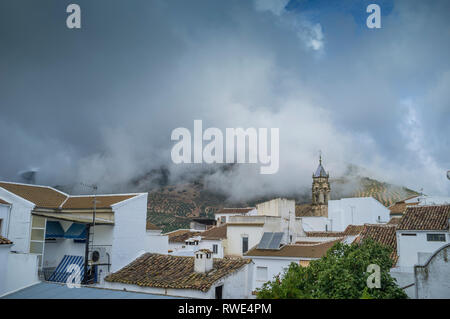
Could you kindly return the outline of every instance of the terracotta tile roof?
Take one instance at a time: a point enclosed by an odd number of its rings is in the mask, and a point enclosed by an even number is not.
[[[365,238],[370,238],[375,241],[381,244],[392,248],[391,258],[393,261],[393,265],[394,267],[398,260],[397,249],[397,244],[396,235],[397,225],[377,225],[365,224],[362,232],[354,242],[359,242]]]
[[[184,230],[184,232],[180,232],[175,234],[168,234],[168,239],[169,243],[183,243],[188,239],[192,237],[201,235],[203,233],[201,232],[197,232],[188,230]]]
[[[313,204],[299,204],[295,206],[295,213],[296,217],[307,217],[314,216]]]
[[[334,232],[316,231],[311,231],[309,232],[305,232],[307,237],[340,237],[344,236],[343,233],[344,232]]]
[[[450,205],[439,205],[437,206],[426,206],[408,207],[405,212],[398,226],[399,230],[449,230]]]
[[[364,229],[364,225],[348,225],[344,231],[343,234],[345,236],[352,236],[360,234],[363,230]]]
[[[0,204],[10,205],[11,204],[1,199],[0,200]]]
[[[93,208],[93,204],[94,196],[71,196],[63,193],[53,188],[46,186],[30,185],[5,182],[0,182],[0,187],[5,189],[8,191],[33,203],[38,207],[54,209],[62,208],[63,209],[89,209]],[[97,208],[108,208],[112,205],[133,197],[137,194],[128,194],[126,195],[97,195]]]
[[[348,225],[344,231],[342,232],[333,232],[317,231],[305,232],[308,238],[309,237],[338,237],[353,236],[357,235],[361,233],[364,227],[364,225]]]
[[[160,228],[149,221],[147,221],[146,224],[146,230],[161,230],[161,228]]]
[[[334,244],[341,240],[337,240],[313,244],[290,244],[282,246],[279,250],[258,249],[256,245],[244,255],[254,257],[260,256],[265,257],[283,257],[306,258],[319,258],[323,257],[326,253]]]
[[[226,239],[227,237],[227,224],[224,225],[215,227],[203,232],[201,235],[203,239],[210,240]]]
[[[12,183],[4,182],[0,182],[0,186],[8,191],[33,203],[39,207],[53,208],[57,208],[66,200],[68,196],[50,187],[45,186],[29,185]]]
[[[105,280],[109,282],[115,282],[136,285],[143,287],[168,288],[179,289],[190,289],[199,290],[205,292],[209,290],[214,283],[223,277],[228,275],[238,270],[251,262],[251,259],[233,258],[213,259],[213,270],[205,274],[197,273],[194,270],[194,257],[177,256],[146,253],[128,265],[116,272],[107,276]]]
[[[387,224],[388,225],[398,225],[400,223],[401,219],[401,217],[392,217]]]
[[[216,212],[215,214],[242,214],[250,212],[250,211],[255,209],[255,207],[248,207],[246,208],[224,208]]]
[[[5,245],[12,244],[12,242],[8,239],[4,237],[0,236],[0,245]]]
[[[94,205],[94,196],[72,196],[60,207],[63,209],[92,209]],[[131,194],[129,195],[98,195],[96,198],[96,208],[110,208],[111,206],[120,202],[137,196],[136,194]]]
[[[411,203],[407,203],[404,201],[399,201],[389,207],[390,213],[392,215],[400,215],[404,213],[407,207],[412,206],[418,205],[420,203],[416,202]]]

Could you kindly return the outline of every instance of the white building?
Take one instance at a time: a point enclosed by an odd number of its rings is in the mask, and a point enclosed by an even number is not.
[[[245,208],[224,208],[218,211],[214,214],[218,226],[221,225],[228,223],[231,216],[252,216],[257,215],[257,212],[255,207],[249,207]]]
[[[194,257],[165,255],[148,253],[141,256],[127,266],[105,278],[105,287],[109,289],[133,291],[144,293],[204,299],[245,299],[251,297],[252,268],[250,259],[230,258],[213,259],[211,250],[197,250]]]
[[[95,205],[95,227],[93,218],[94,196],[71,196],[50,187],[15,183],[0,182],[0,199],[8,204],[0,205],[0,223],[3,235],[13,242],[8,260],[6,290],[10,292],[38,282],[37,272],[46,279],[50,278],[65,256],[73,256],[82,261],[81,268],[91,270],[94,281],[101,283],[104,276],[121,268],[144,252],[152,249],[155,236],[146,233],[147,193],[122,194],[118,195],[97,195]],[[84,262],[87,249],[88,257],[95,265],[91,267]]]
[[[273,200],[266,202],[257,205],[257,215],[247,216],[231,216],[227,225],[227,248],[226,253],[231,256],[241,256],[251,248],[259,243],[264,232],[284,232],[283,239],[285,243],[295,242],[298,236],[305,236],[299,219],[295,217],[295,201],[279,198]]]
[[[390,219],[390,211],[383,205],[372,197],[357,197],[353,198],[345,198],[338,200],[328,200],[328,217],[324,216],[300,216],[303,228],[306,232],[311,231],[325,231],[340,232],[345,230],[347,226],[352,225],[377,224],[387,223]]]
[[[282,245],[279,249],[261,249],[256,246],[244,254],[244,258],[251,258],[254,265],[254,273],[252,287],[253,294],[257,288],[258,289],[262,287],[264,283],[272,280],[277,276],[282,274],[288,268],[291,263],[295,263],[305,267],[308,266],[311,261],[323,257],[326,253],[338,240],[316,243],[299,243]]]
[[[397,266],[391,270],[391,275],[396,278],[401,287],[413,287],[408,290],[408,295],[413,298],[417,297],[416,293],[414,273],[414,266],[423,264],[424,260],[450,242],[449,224],[450,214],[450,205],[440,205],[438,206],[411,206],[407,208],[397,228],[396,236],[397,242],[397,253],[399,257]]]

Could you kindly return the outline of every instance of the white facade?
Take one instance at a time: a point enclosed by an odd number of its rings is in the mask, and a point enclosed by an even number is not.
[[[146,238],[147,242],[145,250],[148,252],[152,252],[156,253],[167,254],[169,249],[168,237],[167,235],[163,235],[161,234],[161,230],[147,230],[146,233]]]
[[[397,230],[396,237],[397,235],[397,253],[399,257],[398,266],[402,272],[413,273],[414,265],[418,264],[419,260],[418,253],[433,253],[450,242],[450,233],[447,231],[415,231]],[[427,234],[443,234],[446,241],[431,241],[427,240]]]
[[[390,218],[390,210],[372,197],[359,197],[357,198],[345,198],[338,200],[330,200],[328,203],[328,218],[330,221],[330,229],[327,231],[344,231],[348,225],[358,225],[383,223],[387,223]]]
[[[6,293],[6,289],[7,269],[9,255],[11,244],[0,244],[0,296],[5,293]]]
[[[226,254],[233,256],[238,256],[242,257],[243,253],[244,238],[246,238],[248,250],[259,243],[264,232],[278,232],[282,231],[282,222],[280,217],[272,216],[233,216],[227,226],[227,249]]]
[[[332,221],[326,217],[318,216],[310,216],[306,217],[300,217],[302,226],[303,226],[303,230],[306,232],[317,231],[331,231],[331,227]]]
[[[253,262],[253,279],[251,287],[253,291],[262,287],[265,282],[271,281],[278,275],[280,275],[289,267],[291,263],[299,264],[301,259],[307,262],[312,259],[305,258],[287,257],[249,256],[244,258],[251,258]]]

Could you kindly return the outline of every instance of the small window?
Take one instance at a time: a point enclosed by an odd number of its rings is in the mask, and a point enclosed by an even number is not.
[[[258,266],[256,270],[256,280],[261,281],[267,281],[268,271],[267,267],[260,267]]]
[[[242,252],[245,253],[248,251],[248,237],[242,237]]]
[[[216,254],[218,253],[218,245],[217,244],[213,244],[213,253]]]
[[[400,235],[405,236],[416,236],[416,234],[414,233],[403,233]]]
[[[427,234],[427,241],[441,242],[445,242],[446,240],[445,238],[445,234]]]

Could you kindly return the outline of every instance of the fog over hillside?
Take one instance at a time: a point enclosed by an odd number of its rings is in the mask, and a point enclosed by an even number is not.
[[[308,194],[311,184],[311,176],[318,163],[319,150],[323,151],[324,167],[334,179],[346,176],[349,163],[365,169],[361,176],[438,195],[449,195],[450,186],[444,172],[449,169],[450,129],[448,122],[450,115],[450,48],[448,22],[450,1],[397,1],[393,4],[383,5],[383,28],[375,31],[365,28],[365,3],[331,7],[318,13],[314,7],[299,1],[213,1],[207,0],[185,1],[154,0],[150,1],[81,1],[84,27],[78,32],[69,32],[61,26],[67,4],[59,1],[28,1],[26,13],[20,9],[18,1],[0,2],[0,70],[1,115],[0,120],[0,179],[19,181],[19,171],[38,168],[36,180],[38,184],[57,185],[74,193],[90,192],[79,183],[99,184],[99,192],[147,190],[160,183],[180,184],[203,174],[206,189],[226,194],[230,200],[237,201],[277,194]],[[227,169],[198,164],[173,164],[169,155],[174,142],[170,140],[172,129],[183,127],[192,130],[195,119],[203,120],[204,128],[280,128],[280,169],[276,175],[259,175],[259,164],[243,164]],[[145,175],[165,168],[166,173],[146,182]]]

